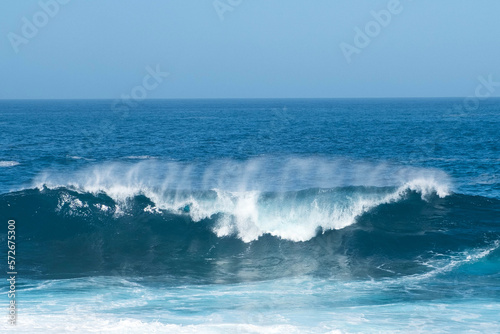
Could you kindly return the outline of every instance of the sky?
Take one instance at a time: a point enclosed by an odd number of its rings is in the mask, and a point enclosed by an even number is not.
[[[143,98],[337,98],[370,97],[460,97],[473,95],[481,77],[500,83],[500,0],[384,0],[151,0],[2,0],[0,7],[0,99],[65,99],[80,98],[115,99],[128,96]],[[493,84],[492,94],[500,97],[500,84]]]

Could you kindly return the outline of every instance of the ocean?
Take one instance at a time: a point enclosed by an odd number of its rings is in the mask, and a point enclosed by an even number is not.
[[[65,332],[164,333],[376,333],[463,332],[500,333],[500,99],[488,99],[471,108],[461,99],[280,99],[146,100],[128,105],[110,100],[0,100],[0,205],[3,282],[0,286],[4,315],[0,331],[22,333]],[[8,323],[11,286],[8,280],[15,269],[15,326]],[[15,267],[8,267],[7,252],[13,223],[15,227]]]

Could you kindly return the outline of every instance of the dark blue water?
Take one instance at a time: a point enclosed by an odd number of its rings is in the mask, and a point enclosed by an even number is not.
[[[272,100],[148,100],[128,110],[112,108],[113,101],[0,101],[0,217],[16,220],[19,317],[17,329],[26,332],[51,330],[156,330],[162,332],[320,332],[339,331],[385,332],[432,331],[453,332],[474,329],[485,332],[500,332],[498,313],[500,306],[500,153],[500,99],[483,100],[478,109],[457,111],[460,99]],[[6,245],[7,227],[0,235]]]

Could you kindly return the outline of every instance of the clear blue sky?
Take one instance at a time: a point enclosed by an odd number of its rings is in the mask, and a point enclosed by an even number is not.
[[[159,67],[171,74],[157,87],[148,91],[148,98],[349,97],[423,97],[472,95],[478,83],[477,77],[492,75],[500,83],[500,0],[400,0],[400,14],[391,14],[391,20],[369,44],[347,62],[340,47],[343,42],[354,46],[355,27],[363,28],[373,19],[371,12],[387,9],[389,1],[363,0],[244,0],[238,5],[236,0],[220,0],[221,3],[233,2],[232,11],[224,11],[222,21],[211,0],[73,0],[59,7],[59,11],[45,22],[39,1],[23,0],[3,0],[0,5],[0,98],[118,98],[140,84],[147,74],[146,66]],[[23,35],[24,17],[33,24],[35,16],[41,26],[34,37]],[[15,53],[11,33],[24,39]],[[493,95],[500,96],[500,86]],[[57,0],[41,0],[45,4]]]

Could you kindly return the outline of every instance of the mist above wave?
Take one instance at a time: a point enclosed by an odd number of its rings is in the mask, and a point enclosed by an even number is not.
[[[129,163],[121,162],[114,162],[98,164],[67,174],[47,171],[37,176],[33,182],[34,186],[44,185],[48,187],[71,186],[85,191],[96,192],[104,191],[119,196],[121,190],[125,191],[122,195],[129,196],[129,190],[137,190],[154,188],[160,190],[208,190],[217,188],[227,191],[286,191],[313,188],[328,188],[352,186],[381,187],[398,186],[416,179],[423,179],[432,181],[442,196],[449,192],[451,184],[447,174],[439,170],[403,166],[386,163],[374,163],[336,158],[328,158],[308,157],[304,158],[290,157],[262,157],[244,161],[228,160],[220,160],[207,163],[190,163],[150,160]]]
[[[218,221],[212,231],[220,237],[235,235],[245,242],[253,241],[266,234],[294,241],[305,241],[314,237],[319,229],[325,230],[340,229],[355,223],[357,217],[378,205],[399,201],[412,191],[420,193],[423,199],[433,195],[444,197],[450,193],[450,182],[446,173],[436,170],[396,166],[389,164],[375,164],[337,159],[315,158],[290,158],[280,159],[267,157],[245,161],[225,160],[204,164],[152,161],[144,161],[132,164],[118,163],[107,163],[80,170],[68,175],[62,175],[46,172],[35,179],[34,186],[41,189],[66,187],[80,192],[96,194],[104,193],[115,201],[120,209],[116,212],[126,212],[127,201],[136,196],[145,196],[154,203],[143,210],[155,214],[163,211],[188,216],[196,222],[215,217]],[[62,198],[62,205],[69,200]]]

